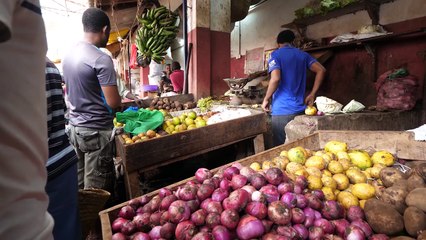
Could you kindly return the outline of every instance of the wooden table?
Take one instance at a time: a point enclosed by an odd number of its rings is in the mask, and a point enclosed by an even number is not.
[[[139,172],[156,168],[180,161],[233,144],[249,139],[254,139],[255,154],[264,150],[263,139],[263,135],[266,131],[266,114],[261,111],[252,110],[252,115],[236,119],[210,125],[204,127],[186,131],[175,134],[152,139],[144,142],[126,145],[120,136],[116,137],[117,156],[122,160],[125,170],[125,182],[127,195],[131,198],[141,195],[139,177]]]

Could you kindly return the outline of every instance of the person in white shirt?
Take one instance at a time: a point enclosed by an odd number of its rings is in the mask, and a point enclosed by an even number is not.
[[[39,2],[38,0],[0,0],[0,95],[2,99],[0,103],[0,111],[2,120],[0,126],[0,220],[0,239],[7,239],[20,240],[24,239],[39,240],[47,240],[52,239],[53,219],[47,211],[48,205],[48,197],[45,191],[47,176],[46,163],[48,158],[46,101],[45,86],[45,58],[47,50],[46,35]]]

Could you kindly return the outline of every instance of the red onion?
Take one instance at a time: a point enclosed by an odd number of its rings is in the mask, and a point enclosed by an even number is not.
[[[231,167],[235,167],[239,170],[240,170],[244,167],[243,166],[241,163],[237,162],[236,162],[232,164]]]
[[[298,233],[293,227],[289,226],[278,226],[276,230],[276,231],[279,235],[284,236],[288,239],[297,239],[298,237]]]
[[[223,210],[222,206],[220,202],[215,201],[211,200],[213,201],[210,201],[207,205],[205,210],[209,213],[218,213],[220,214]]]
[[[142,232],[137,232],[130,238],[133,240],[151,240],[150,236],[146,233]]]
[[[345,237],[345,232],[346,228],[350,226],[350,223],[345,219],[340,219],[336,220],[333,220],[332,222],[335,227],[335,232],[341,237]]]
[[[259,191],[265,195],[268,203],[274,202],[279,200],[280,196],[279,192],[278,191],[276,186],[268,184],[260,189]]]
[[[223,205],[224,209],[232,209],[238,211],[236,212],[240,212],[243,208],[244,209],[248,202],[250,197],[246,190],[240,189],[238,189],[230,193],[229,197],[223,200]]]
[[[113,234],[111,239],[114,240],[126,240],[127,238],[123,233],[119,232],[118,232],[114,234]]]
[[[121,232],[122,227],[124,223],[128,222],[129,220],[126,219],[121,217],[119,217],[115,219],[112,224],[112,231],[115,232]]]
[[[177,200],[177,197],[174,195],[168,195],[164,197],[161,201],[159,209],[162,210],[168,210],[169,207],[171,203]]]
[[[160,225],[160,220],[162,215],[164,211],[160,211],[158,212],[152,213],[150,217],[150,223],[155,226]]]
[[[240,175],[242,175],[246,177],[247,178],[249,178],[254,172],[255,174],[255,170],[254,170],[251,168],[247,166],[245,166],[241,168],[240,171]]]
[[[126,222],[122,225],[121,232],[126,235],[130,235],[134,233],[135,231],[136,233],[136,228],[135,224],[131,221],[128,221]]]
[[[210,199],[212,198],[208,198],[204,200],[203,200],[200,205],[201,208],[207,211],[207,207],[208,203],[209,203],[214,200]]]
[[[351,226],[348,227],[345,232],[345,239],[348,240],[364,240],[366,239],[364,233],[359,227],[351,225]]]
[[[239,174],[239,169],[235,167],[229,167],[225,169],[223,173],[223,177],[228,180],[231,180],[234,174],[235,175]]]
[[[295,224],[294,226],[293,224],[293,228],[298,232],[298,234],[303,240],[308,239],[309,236],[309,232],[305,226],[301,224]]]
[[[296,194],[295,194],[291,192],[288,192],[283,195],[282,196],[280,200],[288,206],[286,207],[293,208],[297,206],[297,201]]]
[[[262,240],[288,240],[288,238],[283,236],[277,235],[279,234],[272,233],[268,233],[262,236]]]
[[[329,221],[325,219],[316,219],[314,223],[314,226],[322,228],[325,234],[333,234],[335,229],[334,225]]]
[[[154,240],[160,239],[161,238],[160,229],[161,231],[162,226],[157,226],[153,227],[149,233],[149,237]]]
[[[195,212],[198,208],[199,210],[200,204],[199,200],[195,199],[196,200],[190,200],[186,202],[186,204],[189,208],[191,213]]]
[[[208,227],[204,225],[205,226],[201,226],[199,229],[199,232],[210,232],[211,229]]]
[[[163,199],[165,197],[173,194],[173,193],[169,188],[163,187],[165,188],[161,188],[158,193],[159,197]]]
[[[245,209],[246,213],[247,213],[259,219],[262,219],[266,217],[268,212],[266,205],[260,202],[249,202],[246,207]]]
[[[213,185],[207,184],[201,184],[197,192],[197,196],[200,201],[202,201],[207,198],[211,197],[212,194],[214,190],[215,190]]]
[[[137,198],[133,198],[135,199],[132,199],[128,201],[128,205],[130,206],[135,210],[139,208],[140,204],[140,200]]]
[[[143,207],[139,207],[136,211],[136,215],[139,214],[145,213],[144,212],[144,211]]]
[[[252,201],[265,203],[266,201],[266,196],[262,193],[260,191],[256,191],[252,193],[251,198]]]
[[[265,219],[261,220],[262,222],[262,224],[265,230],[265,232],[270,232],[274,223],[270,220]]]
[[[215,187],[215,183],[213,179],[211,178],[205,180],[200,184],[205,184],[213,186],[213,188],[217,188]]]
[[[170,213],[167,211],[166,211],[162,213],[160,220],[160,224],[162,224],[162,225],[166,223],[167,222],[169,222],[170,218]]]
[[[280,183],[277,188],[279,193],[282,195],[288,192],[293,192],[294,190],[294,184],[291,182],[282,182],[284,183]]]
[[[143,206],[148,203],[151,199],[152,198],[146,195],[144,195],[138,198],[140,202],[140,205]]]
[[[323,192],[320,190],[312,190],[311,193],[317,197],[322,201],[325,200],[325,196]]]
[[[305,216],[304,226],[307,228],[312,227],[314,224],[315,219],[315,215],[314,210],[308,207],[304,208],[306,209],[303,209]]]
[[[219,185],[221,189],[223,189],[227,191],[231,190],[231,185],[229,180],[224,178],[224,180],[223,178],[220,182],[220,185]]]
[[[282,171],[278,168],[274,167],[267,169],[265,177],[268,182],[273,185],[277,186],[281,183],[282,183],[284,179],[284,175]]]
[[[261,221],[258,219],[252,216],[248,215],[244,215],[241,219],[237,227],[237,234],[239,239],[246,240],[260,237],[264,234],[265,230]]]
[[[302,194],[296,194],[296,199],[297,203],[296,205],[297,207],[302,209],[307,207],[309,203],[305,196]]]
[[[145,213],[151,213],[153,212],[150,202],[149,202],[142,207],[142,211],[140,212]]]
[[[390,239],[387,235],[383,234],[376,234],[372,235],[369,239],[370,240],[388,240]]]
[[[211,171],[205,168],[200,168],[196,171],[195,175],[195,179],[200,183],[201,183],[205,180],[210,178],[214,175],[210,172]]]
[[[218,189],[215,189],[213,193],[212,194],[211,200],[212,199],[214,201],[222,202],[223,200],[229,196],[229,192],[228,191],[221,188],[216,188]]]
[[[309,207],[315,210],[321,210],[323,206],[323,202],[316,196],[312,194],[308,193],[304,195],[307,199],[309,203],[308,204]]]
[[[331,234],[325,234],[324,236],[324,240],[345,240],[339,236]]]
[[[265,185],[266,185],[267,181],[265,177],[262,175],[258,173],[254,173],[250,176],[249,180],[250,184],[255,188],[258,190]]]
[[[347,219],[351,222],[357,219],[359,219],[364,220],[365,218],[364,212],[361,207],[357,206],[351,206],[347,211]]]
[[[304,223],[305,219],[306,218],[304,213],[302,209],[296,208],[292,208],[291,211],[292,219],[292,223],[295,224],[300,224]]]
[[[186,203],[187,202],[185,202],[181,200],[175,200],[170,206],[168,210],[168,211],[170,215],[170,221],[173,223],[177,223],[181,222],[190,218],[190,210]]]
[[[151,208],[151,212],[155,212],[155,211],[159,210],[159,209],[161,202],[162,199],[157,195],[156,197],[155,195],[147,205],[149,204]]]
[[[339,203],[335,201],[331,200],[328,200],[324,202],[324,206],[321,213],[323,217],[329,220],[334,220],[339,219],[344,217],[345,211],[342,205]]]
[[[242,188],[247,182],[247,177],[244,176],[239,174],[237,174],[232,176],[231,185],[231,186],[234,190]]]
[[[295,185],[297,185],[301,187],[303,188],[301,189],[303,189],[307,188],[308,184],[308,181],[306,177],[302,175],[300,175],[296,177],[295,181]]]
[[[193,179],[195,180],[189,180],[187,183],[186,181],[186,185],[194,186],[198,186],[200,184],[197,180]]]
[[[165,239],[172,239],[174,235],[176,227],[176,225],[172,223],[168,222],[163,225],[160,230],[160,236]]]
[[[134,209],[130,206],[127,205],[127,206],[122,207],[119,212],[118,215],[118,216],[123,218],[125,219],[132,220],[136,213]]]
[[[372,236],[373,232],[369,224],[361,219],[357,219],[353,221],[352,221],[350,225],[353,226],[359,227],[363,232],[366,237]]]
[[[197,191],[198,189],[197,187],[193,185],[189,185],[187,184],[178,190],[178,198],[182,200],[187,201],[196,199],[197,195]]]
[[[214,227],[212,231],[213,238],[216,240],[231,240],[231,238],[229,230],[225,227],[221,225],[218,225]]]
[[[324,232],[322,228],[320,227],[319,227],[314,226],[309,228],[309,239],[323,239],[324,235]]]
[[[211,233],[205,232],[199,232],[191,239],[194,240],[211,240],[212,238],[210,234]]]
[[[229,209],[225,210],[221,213],[221,215],[220,219],[222,225],[231,230],[236,228],[240,219],[237,211]]]
[[[150,230],[148,229],[152,228],[150,226],[150,220],[151,214],[147,213],[142,213],[144,214],[140,214],[136,215],[133,219],[134,224],[135,222],[135,226],[137,230],[145,232]]]
[[[216,188],[214,189],[219,188],[220,182],[220,181],[223,179],[215,176],[210,179],[210,181],[211,179],[215,187]]]
[[[198,233],[196,226],[190,221],[181,221],[177,226],[175,232],[175,236],[177,240],[189,240]]]
[[[253,192],[257,191],[256,190],[253,186],[249,185],[246,185],[244,186],[240,189],[246,190],[249,194],[251,196]]]
[[[302,194],[304,191],[305,190],[302,186],[298,185],[294,185],[294,193],[298,194]]]
[[[323,218],[320,212],[315,210],[314,211],[315,220],[318,219],[319,219]]]
[[[204,209],[200,209],[191,214],[191,221],[197,226],[201,226],[205,224],[205,219],[207,215],[207,211],[205,211]]]
[[[290,223],[291,219],[292,218],[290,209],[282,202],[280,201],[276,201],[271,203],[268,207],[268,216],[270,220],[279,225],[285,225],[289,223]]]
[[[216,226],[221,224],[221,217],[220,213],[212,212],[210,213],[208,213],[205,220],[206,224],[207,227],[212,228]]]

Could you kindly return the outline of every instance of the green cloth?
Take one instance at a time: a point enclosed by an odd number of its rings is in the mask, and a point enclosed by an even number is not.
[[[121,112],[116,113],[116,118],[118,122],[125,123],[124,130],[129,133],[136,135],[140,133],[144,133],[150,130],[154,130],[158,127],[162,125],[164,121],[164,116],[160,111],[156,110],[152,111],[143,109],[142,108],[137,111],[133,111]]]

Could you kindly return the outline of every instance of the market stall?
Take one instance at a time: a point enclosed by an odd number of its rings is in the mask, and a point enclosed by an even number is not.
[[[365,150],[369,155],[374,163],[386,164],[387,168],[381,167],[387,171],[395,171],[403,177],[403,172],[398,173],[399,166],[406,166],[395,160],[403,159],[408,162],[418,159],[420,163],[426,160],[426,143],[414,141],[412,133],[403,132],[387,131],[376,132],[372,131],[320,131],[302,139],[286,144],[277,147],[215,169],[211,170],[211,175],[205,178],[209,180],[213,176],[225,176],[228,171],[239,169],[239,176],[256,174],[254,169],[265,171],[265,177],[270,184],[265,186],[278,185],[278,192],[282,192],[283,196],[279,202],[283,202],[288,207],[282,206],[286,209],[293,204],[291,215],[284,212],[280,213],[280,217],[289,215],[291,220],[291,227],[285,231],[283,229],[273,228],[277,231],[281,232],[280,235],[293,234],[291,231],[295,230],[294,234],[306,234],[306,239],[318,235],[332,237],[337,235],[343,238],[344,237],[355,235],[358,237],[353,239],[365,239],[365,236],[370,236],[374,233],[376,237],[383,237],[377,239],[389,239],[386,235],[398,236],[399,235],[417,235],[416,231],[413,234],[409,219],[406,222],[405,227],[408,232],[403,233],[404,225],[401,214],[396,212],[392,212],[397,220],[402,222],[380,222],[375,220],[376,216],[372,217],[371,213],[373,212],[378,215],[378,219],[383,219],[389,216],[388,213],[397,210],[382,209],[382,213],[374,212],[372,209],[368,210],[367,205],[376,201],[373,196],[378,194],[383,191],[383,194],[388,194],[386,188],[390,187],[387,181],[390,179],[380,175],[380,180],[386,182],[379,186],[379,188],[374,187],[372,181],[379,177],[374,174],[371,168],[371,181],[361,181],[354,179],[350,176],[344,176],[344,174],[337,174],[331,167],[327,168],[331,173],[334,179],[338,179],[336,175],[342,175],[338,177],[348,178],[352,186],[348,185],[349,183],[342,187],[340,181],[337,187],[340,191],[336,193],[337,199],[331,200],[328,195],[321,195],[322,191],[314,192],[318,188],[311,179],[314,174],[309,173],[307,178],[303,174],[297,175],[290,169],[289,165],[295,165],[300,156],[292,155],[292,152],[302,149],[305,151],[311,151],[310,156],[309,153],[303,163],[308,171],[308,165],[314,162],[308,159],[317,159],[322,153],[321,158],[327,159],[325,155],[333,156],[332,152],[347,152],[354,165],[350,169],[358,171],[361,174],[366,174],[358,169],[362,167],[360,163],[356,163],[357,157],[351,153],[357,153],[356,149],[359,150]],[[178,182],[169,186],[145,195],[143,198],[137,198],[100,212],[103,232],[103,239],[111,239],[113,233],[117,232],[117,223],[112,224],[117,218],[119,213],[124,218],[124,222],[128,221],[121,209],[134,204],[142,206],[137,210],[141,215],[145,210],[141,207],[151,199],[158,198],[158,194],[164,197],[169,195],[166,191],[178,191],[185,186],[193,185],[198,182],[203,180],[201,172],[197,171],[194,177]],[[307,200],[309,204],[308,208],[316,210],[321,215],[313,217],[312,221],[320,219],[327,225],[331,222],[334,224],[330,228],[320,225],[323,230],[316,229],[314,226],[307,223],[305,218],[310,218],[308,213],[305,212],[307,205],[301,206],[298,205],[300,200],[294,201],[290,200],[286,194],[293,194],[293,184],[291,184],[291,190],[283,190],[286,184],[293,183],[294,180],[294,191],[297,195],[303,192],[296,191],[296,186],[308,189],[303,191],[305,197],[318,199],[323,199],[323,203],[316,206],[310,201],[317,202],[312,200]],[[270,232],[271,228],[261,227],[262,223],[256,224],[253,223],[252,227],[256,227],[257,230],[249,231],[242,228],[248,222],[240,221],[237,228],[238,239],[249,239],[255,236],[261,236],[275,234],[274,232]],[[273,221],[271,224],[284,219],[276,219],[271,207],[273,201],[268,198],[273,196],[273,191],[264,192],[262,188],[259,191],[265,195],[268,205],[266,217]],[[271,182],[269,170],[280,168],[289,177],[280,182]],[[304,208],[305,215],[300,225],[294,224],[300,221],[292,216],[298,214],[293,211],[297,207]],[[273,165],[269,165],[268,169],[264,162],[274,162],[276,164],[286,158],[287,155],[291,162],[286,162],[285,166]],[[383,202],[376,202],[382,207],[384,206],[393,209],[393,205],[386,202],[384,195],[380,195]],[[159,227],[143,231],[147,234],[161,234],[155,230],[160,230]],[[337,159],[329,161],[340,162],[349,161],[339,155],[333,157]],[[399,229],[380,228],[384,224],[389,224]],[[359,186],[365,186],[361,189],[372,189],[373,194],[358,189]],[[251,194],[251,201],[256,202],[260,201],[255,199],[253,194],[257,191],[255,188]],[[231,200],[224,199],[223,206],[227,209],[231,207],[226,202]],[[198,232],[197,227],[193,227],[194,232],[187,232],[185,233],[194,235]],[[419,194],[419,190],[413,190],[413,193],[408,194],[407,198],[413,198],[409,194]],[[305,228],[299,225],[312,226],[313,226],[308,233]],[[318,197],[308,197],[310,191],[315,195],[321,193]],[[391,159],[383,157],[377,158],[376,154],[381,156],[392,155]],[[410,206],[417,204],[411,199],[407,202]],[[247,185],[255,186],[251,177]],[[341,198],[344,194],[349,195],[354,200],[347,198]],[[340,214],[343,212],[347,212],[347,221],[344,217],[346,214]],[[182,193],[175,192],[176,196],[180,197]],[[418,177],[412,171],[410,176]],[[232,176],[231,184],[236,184]],[[130,233],[135,233],[137,229],[132,229]],[[251,187],[244,186],[248,192]],[[263,169],[254,166],[260,164]],[[238,191],[236,187],[234,185],[233,190]],[[244,207],[240,209],[237,211],[244,211]],[[252,213],[253,216],[258,216],[257,213]],[[205,209],[202,202],[200,207]],[[305,182],[299,186],[300,181]],[[154,221],[152,217],[148,222]],[[290,223],[288,218],[285,223]],[[245,211],[251,211],[246,207]],[[249,221],[257,221],[256,218]],[[245,234],[252,236],[247,238]],[[370,167],[361,169],[370,169],[372,165]],[[318,165],[313,168],[320,168]],[[356,213],[352,212],[357,208]],[[363,215],[365,210],[366,218]],[[338,227],[344,224],[343,228]],[[228,233],[228,230],[221,229]],[[146,199],[143,204],[142,199]],[[181,230],[176,230],[177,234]],[[266,216],[262,215],[264,217],[258,217],[261,219]],[[342,141],[340,142],[336,145],[337,141]],[[245,173],[242,172],[245,167]],[[419,186],[413,186],[414,189]],[[202,224],[200,227],[206,227]],[[127,226],[125,232],[128,232]],[[350,228],[350,231],[344,231]],[[345,188],[351,187],[350,190]],[[316,152],[314,151],[324,149]],[[354,152],[349,150],[356,150]],[[253,170],[248,171],[249,168]],[[414,166],[406,163],[407,165]]]
[[[234,144],[251,139],[256,152],[263,151],[263,135],[266,131],[266,116],[262,111],[254,110],[246,111],[250,114],[240,117],[237,116],[230,120],[216,123],[202,127],[173,134],[163,136],[146,141],[128,144],[122,136],[116,136],[116,142],[117,154],[119,161],[121,160],[125,169],[125,177],[127,193],[131,198],[141,195],[139,173],[161,167],[176,162],[185,160],[189,158]]]

